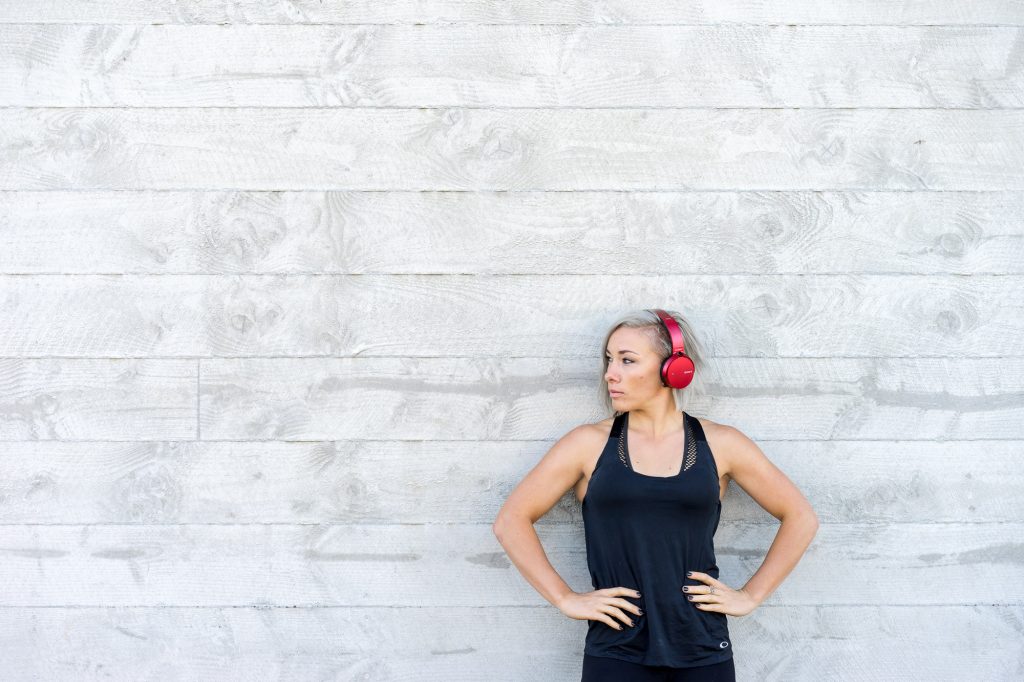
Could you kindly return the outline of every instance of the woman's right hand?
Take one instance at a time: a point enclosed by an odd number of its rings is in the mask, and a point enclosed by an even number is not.
[[[640,593],[633,589],[622,587],[612,587],[581,593],[571,592],[563,598],[559,605],[560,611],[571,618],[582,620],[597,620],[619,630],[623,630],[623,625],[613,619],[618,619],[627,626],[632,626],[636,623],[623,610],[640,616],[642,612],[638,606],[626,600],[621,596],[640,597]]]

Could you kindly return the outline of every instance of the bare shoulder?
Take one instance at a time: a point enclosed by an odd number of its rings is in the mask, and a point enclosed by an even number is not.
[[[588,476],[593,467],[587,465],[596,463],[596,456],[599,455],[604,443],[609,435],[614,418],[609,418],[597,422],[580,424],[572,428],[556,441],[551,450],[551,454],[555,454],[559,459],[570,459],[578,462],[583,473]]]
[[[586,429],[593,432],[595,434],[602,434],[606,437],[610,432],[611,427],[614,422],[614,417],[608,417],[608,418],[592,423],[581,424],[578,428],[582,429]]]
[[[588,452],[592,451],[592,446],[596,444],[600,444],[599,451],[609,436],[614,419],[613,416],[596,422],[580,424],[573,431],[576,442]]]
[[[755,442],[740,430],[732,426],[702,419],[701,424],[704,429],[708,444],[720,466],[720,474],[724,471],[729,477],[764,509],[777,519],[782,520],[791,514],[808,515],[817,522],[817,516],[807,500],[793,482],[772,462]]]
[[[700,421],[709,446],[712,451],[719,466],[720,476],[728,476],[739,483],[741,474],[753,468],[768,466],[774,468],[760,447],[750,438],[739,429],[734,426],[701,418]]]
[[[570,488],[576,488],[578,498],[582,499],[580,491],[585,489],[601,451],[597,444],[601,436],[602,422],[591,424],[582,424],[571,429],[556,441],[510,493],[495,519],[496,527],[503,518],[513,518],[528,519],[532,524],[549,512]]]
[[[574,442],[581,461],[584,479],[589,480],[610,434],[612,425],[614,421],[614,416],[592,423],[585,423],[578,426],[572,431],[575,433]]]
[[[714,456],[718,467],[720,477],[729,476],[732,469],[732,464],[737,456],[741,456],[744,449],[753,444],[740,430],[731,425],[718,422],[705,418],[698,418],[705,435],[708,445]]]

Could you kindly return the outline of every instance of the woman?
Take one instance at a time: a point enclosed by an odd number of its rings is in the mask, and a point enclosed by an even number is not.
[[[673,311],[649,310],[619,319],[607,333],[601,387],[605,405],[616,415],[597,423],[580,425],[561,438],[510,494],[494,522],[494,532],[515,566],[539,593],[569,617],[588,621],[581,682],[667,680],[735,681],[732,645],[725,616],[743,616],[753,611],[791,572],[817,532],[818,520],[806,498],[749,438],[731,426],[691,416],[685,410],[693,379],[703,368],[702,352],[687,320]],[[719,579],[713,544],[723,496],[730,478],[782,524],[761,566],[742,588],[734,589]],[[582,504],[588,564],[594,591],[576,593],[562,580],[547,559],[533,524],[553,507],[571,487]]]

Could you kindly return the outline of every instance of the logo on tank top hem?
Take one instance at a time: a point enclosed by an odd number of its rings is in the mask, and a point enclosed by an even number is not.
[[[728,641],[722,641],[719,646],[724,649],[725,648],[729,646],[729,645]]]

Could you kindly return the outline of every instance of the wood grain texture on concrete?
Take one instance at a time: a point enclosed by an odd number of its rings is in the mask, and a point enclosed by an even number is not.
[[[730,620],[738,680],[985,681],[1024,679],[1024,17],[1024,3],[1008,0],[782,2],[606,0],[420,1],[246,0],[0,0],[0,585],[0,680],[483,680],[556,682],[579,679],[586,623],[565,618],[521,577],[490,529],[506,496],[555,441],[578,424],[601,420],[599,343],[609,321],[631,308],[674,307],[689,317],[710,354],[689,412],[747,433],[811,500],[822,526],[797,569],[754,614]],[[763,560],[779,522],[731,482],[715,542],[723,581],[739,588]],[[569,490],[536,526],[551,562],[575,590],[590,590],[579,501]]]

